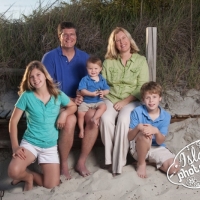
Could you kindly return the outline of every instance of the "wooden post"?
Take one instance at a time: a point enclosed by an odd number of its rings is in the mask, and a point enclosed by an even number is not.
[[[157,49],[157,27],[147,27],[146,30],[146,56],[149,68],[149,81],[156,81],[156,65]]]

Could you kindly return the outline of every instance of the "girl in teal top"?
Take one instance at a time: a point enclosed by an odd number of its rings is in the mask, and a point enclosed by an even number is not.
[[[18,92],[20,96],[16,104],[9,123],[9,131],[13,153],[11,161],[8,168],[8,175],[14,180],[10,183],[14,185],[21,181],[25,181],[24,191],[31,190],[34,182],[39,185],[48,188],[52,188],[60,184],[60,167],[57,146],[57,142],[59,129],[61,129],[65,126],[66,117],[76,112],[77,108],[74,102],[73,102],[62,92],[58,90],[57,84],[55,84],[44,66],[40,61],[32,61],[26,68],[20,87],[20,91]],[[17,134],[18,134],[17,125],[24,111],[25,111],[27,120],[27,127],[20,145],[19,146]],[[27,167],[37,159],[38,157],[38,163],[40,164],[43,174],[41,174],[28,170]]]

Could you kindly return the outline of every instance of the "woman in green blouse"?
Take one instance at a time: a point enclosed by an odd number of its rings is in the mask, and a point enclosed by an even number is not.
[[[103,65],[102,75],[106,79],[108,84],[110,88],[110,93],[106,97],[105,102],[107,106],[106,112],[102,115],[101,120],[100,127],[101,137],[103,142],[105,146],[105,165],[112,165],[112,172],[114,176],[122,173],[122,168],[126,163],[126,159],[129,147],[129,142],[127,136],[129,128],[130,118],[130,114],[133,109],[140,104],[140,89],[143,84],[149,80],[149,74],[147,62],[145,57],[138,54],[139,49],[128,31],[120,27],[116,27],[112,32],[109,38],[108,42],[107,51]]]

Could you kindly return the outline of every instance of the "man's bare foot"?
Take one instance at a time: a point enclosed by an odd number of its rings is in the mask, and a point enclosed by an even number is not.
[[[84,138],[84,130],[80,130],[79,134],[79,138]]]
[[[146,171],[146,163],[142,164],[137,164],[137,169],[136,170],[139,177],[143,178],[147,178]]]
[[[84,164],[83,165],[79,164],[77,164],[75,168],[75,172],[76,170],[81,176],[85,177],[90,175],[91,174],[88,170]]]
[[[25,181],[24,190],[22,191],[27,191],[32,190],[33,186],[33,175],[31,174],[29,174],[28,181]]]
[[[70,180],[72,178],[69,172],[68,166],[66,162],[63,163],[65,164],[60,165],[61,167],[61,175],[64,175],[66,179],[66,180]]]
[[[96,119],[92,117],[91,120],[92,122],[98,126],[99,126],[99,120]]]

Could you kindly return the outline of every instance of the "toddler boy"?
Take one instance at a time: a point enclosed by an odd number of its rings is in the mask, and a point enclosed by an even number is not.
[[[109,87],[107,84],[106,80],[102,77],[100,73],[102,69],[102,64],[101,60],[97,57],[93,56],[94,57],[90,57],[87,61],[87,69],[88,75],[82,78],[82,79],[79,84],[79,88],[78,89],[83,97],[83,101],[79,107],[78,108],[78,124],[80,132],[79,133],[79,137],[82,138],[84,137],[84,117],[86,113],[89,109],[96,109],[96,111],[94,115],[91,119],[98,127],[99,123],[99,119],[105,111],[106,109],[106,105],[103,101],[104,94],[105,95],[109,93]]]

